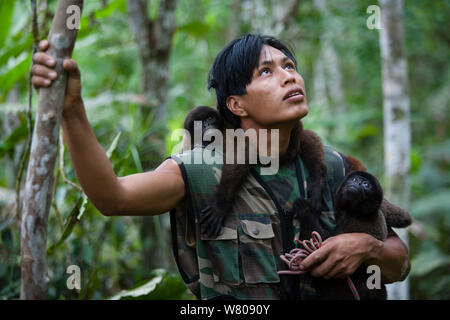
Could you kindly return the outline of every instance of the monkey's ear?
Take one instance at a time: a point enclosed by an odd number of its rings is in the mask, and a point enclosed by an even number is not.
[[[233,96],[228,96],[226,100],[226,104],[229,110],[235,115],[241,117],[249,115],[243,107],[243,102],[241,97],[236,95],[231,95]]]

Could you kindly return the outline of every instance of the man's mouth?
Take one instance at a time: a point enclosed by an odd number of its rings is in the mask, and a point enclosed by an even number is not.
[[[295,87],[287,92],[285,96],[283,97],[283,101],[287,100],[290,101],[298,101],[303,100],[304,96],[304,92],[302,88],[300,87]]]

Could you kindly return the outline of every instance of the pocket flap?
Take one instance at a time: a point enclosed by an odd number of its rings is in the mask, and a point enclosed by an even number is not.
[[[272,226],[269,219],[269,223],[267,224],[256,221],[248,220],[241,220],[240,222],[243,232],[247,235],[253,238],[258,239],[267,239],[274,238],[274,234]]]

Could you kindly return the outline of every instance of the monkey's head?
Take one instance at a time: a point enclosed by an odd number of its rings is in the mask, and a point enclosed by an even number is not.
[[[335,197],[336,207],[337,210],[345,210],[348,214],[362,217],[371,215],[377,213],[383,199],[383,192],[380,184],[376,177],[365,171],[353,171],[348,174],[337,190]]]
[[[191,139],[191,147],[195,146],[194,145],[194,132],[195,126],[200,124],[200,123],[195,124],[195,121],[201,121],[201,136],[203,136],[208,129],[216,129],[222,131],[224,130],[224,121],[218,111],[210,107],[206,106],[198,106],[190,111],[187,115],[184,122],[184,129],[188,131],[190,135]],[[202,141],[203,146],[208,145],[212,141]]]

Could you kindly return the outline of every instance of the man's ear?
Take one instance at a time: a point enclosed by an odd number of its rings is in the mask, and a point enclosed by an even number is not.
[[[228,96],[226,102],[227,107],[231,112],[237,116],[241,117],[246,116],[248,115],[247,111],[244,109],[244,105],[243,101],[241,97],[236,95],[231,95],[233,96]]]

